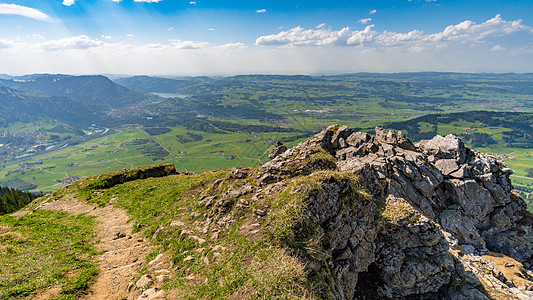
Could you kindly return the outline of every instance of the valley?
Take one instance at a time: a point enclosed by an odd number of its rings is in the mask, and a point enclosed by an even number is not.
[[[278,140],[290,147],[332,124],[343,124],[371,134],[376,126],[404,131],[414,142],[437,135],[457,134],[468,145],[480,150],[493,153],[516,172],[512,177],[517,190],[526,199],[531,199],[533,178],[527,177],[525,169],[533,165],[530,153],[532,148],[533,74],[474,74],[429,72],[388,74],[364,73],[328,76],[247,75],[228,77],[196,77],[166,78],[142,76],[119,78],[112,81],[102,76],[33,75],[0,82],[7,89],[4,98],[21,100],[6,102],[12,113],[0,113],[0,185],[35,191],[51,192],[78,178],[156,163],[174,163],[178,171],[200,172],[231,167],[257,167],[268,161],[268,152]],[[24,117],[11,118],[25,101],[39,99],[50,97],[69,105],[49,105]],[[86,107],[73,114],[70,109],[76,105]]]

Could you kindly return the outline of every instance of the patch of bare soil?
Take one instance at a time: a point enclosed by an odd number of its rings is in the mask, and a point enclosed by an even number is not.
[[[96,217],[97,224],[96,233],[96,250],[105,252],[97,257],[100,272],[90,289],[88,294],[81,299],[130,299],[141,294],[139,290],[128,289],[128,285],[136,278],[145,261],[146,255],[150,252],[151,248],[140,233],[131,234],[132,225],[128,222],[130,218],[125,212],[112,206],[100,207],[73,199],[66,201],[54,201],[41,204],[40,209],[53,210],[59,210],[75,214],[87,213],[87,215]],[[49,291],[43,291],[43,295],[38,295],[37,299],[47,299],[40,296],[50,295]]]

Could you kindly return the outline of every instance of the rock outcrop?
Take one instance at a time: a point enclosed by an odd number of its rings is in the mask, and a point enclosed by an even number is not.
[[[453,135],[436,137],[414,144],[402,134],[376,128],[376,136],[354,131],[345,126],[330,126],[322,132],[289,150],[278,144],[269,163],[264,164],[254,175],[259,187],[240,186],[228,191],[215,205],[225,208],[216,212],[225,213],[243,195],[252,193],[251,199],[256,200],[286,191],[289,183],[305,177],[312,179],[314,188],[310,191],[297,188],[289,194],[298,194],[305,197],[307,219],[293,226],[295,239],[311,241],[321,255],[301,255],[311,274],[327,274],[327,286],[338,299],[489,299],[491,293],[509,298],[524,299],[532,298],[533,281],[528,270],[533,263],[533,218],[522,199],[514,193],[509,177],[512,171],[494,158],[466,147],[462,141]],[[523,263],[520,276],[527,281],[519,292],[488,259],[497,254]],[[303,234],[306,225],[314,235]],[[262,215],[275,213],[267,207]],[[363,189],[366,197],[360,195]]]

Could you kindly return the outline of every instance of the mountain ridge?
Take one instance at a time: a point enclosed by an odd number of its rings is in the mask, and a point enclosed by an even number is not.
[[[414,144],[402,134],[375,128],[376,136],[354,131],[345,126],[332,126],[290,149],[280,145],[271,155],[272,160],[257,169],[237,168],[200,174],[176,173],[172,166],[158,166],[97,176],[77,182],[38,201],[48,202],[63,201],[73,197],[104,206],[111,205],[124,209],[132,216],[135,230],[142,230],[158,248],[157,257],[149,256],[145,275],[123,287],[121,297],[155,299],[155,294],[175,294],[178,298],[205,297],[214,299],[267,297],[317,299],[486,299],[501,297],[508,299],[530,299],[533,295],[533,248],[533,215],[526,210],[524,200],[512,192],[509,175],[512,171],[492,157],[465,147],[461,140],[453,136],[439,136]],[[157,265],[162,261],[171,261],[171,270],[161,281],[153,279],[163,272]],[[162,289],[164,282],[170,282],[172,288]],[[36,201],[30,209],[39,209]]]
[[[106,108],[115,107],[121,107],[135,104],[141,101],[149,99],[150,96],[124,87],[112,81],[108,78],[102,75],[86,75],[78,76],[58,74],[33,74],[15,78],[10,80],[0,79],[0,85],[6,86],[12,88],[25,92],[55,96],[70,97],[78,100],[89,106],[101,106]]]

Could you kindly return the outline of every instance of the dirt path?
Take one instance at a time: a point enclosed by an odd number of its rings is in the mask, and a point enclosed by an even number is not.
[[[137,276],[145,261],[145,257],[152,249],[140,233],[131,234],[132,224],[128,223],[129,217],[125,212],[112,206],[98,207],[97,205],[85,203],[75,199],[65,201],[54,201],[45,203],[41,205],[40,209],[53,210],[60,210],[74,214],[86,213],[91,216],[95,216],[97,221],[96,234],[96,250],[105,252],[97,258],[100,272],[96,279],[95,283],[90,287],[89,294],[81,299],[130,299],[137,294],[134,290],[128,292],[128,286]]]

